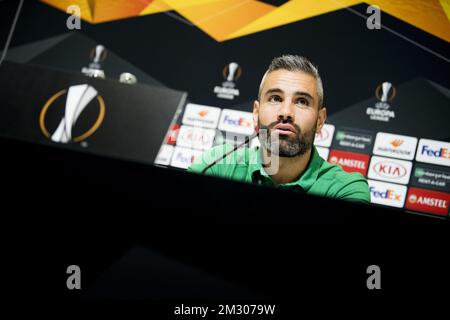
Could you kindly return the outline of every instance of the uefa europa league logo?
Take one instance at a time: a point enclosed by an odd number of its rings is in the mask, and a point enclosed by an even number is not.
[[[235,81],[239,78],[241,74],[241,70],[239,66],[236,62],[231,62],[224,68],[223,72],[226,79],[226,81]]]
[[[366,114],[369,116],[370,120],[386,122],[389,122],[390,120],[395,118],[395,111],[389,108],[391,107],[390,102],[395,98],[396,94],[396,88],[389,82],[383,82],[382,84],[378,85],[375,91],[375,96],[379,101],[375,103],[374,108],[372,105],[366,109]]]
[[[390,107],[389,102],[393,100],[396,94],[396,90],[392,83],[388,82],[384,82],[376,88],[376,97],[381,101],[377,103],[376,106],[380,108],[387,109]]]
[[[387,102],[388,100],[388,94],[392,87],[392,84],[388,82],[384,82],[382,85],[382,92],[381,101],[383,102]]]
[[[106,59],[107,53],[106,48],[102,45],[98,45],[93,49],[91,50],[90,54],[91,62],[88,67],[83,67],[82,69],[82,73],[88,76],[96,78],[100,78],[104,79],[105,75],[104,70],[101,69],[101,62],[102,62]]]
[[[91,52],[91,56],[92,64],[96,65],[96,66],[100,67],[100,62],[104,61],[106,59],[107,51],[106,51],[104,46],[100,45],[97,45]],[[93,55],[93,59],[92,57]]]
[[[224,67],[222,73],[225,80],[222,84],[222,86],[215,86],[214,91],[218,98],[232,100],[239,95],[239,91],[236,87],[235,83],[241,76],[242,70],[238,63],[234,62],[231,62]]]
[[[223,84],[223,86],[229,87],[233,87],[235,86],[234,82],[236,82],[240,77],[242,73],[242,70],[238,63],[234,62],[231,62],[223,68],[223,76],[226,80]]]
[[[46,103],[42,109],[40,115],[39,122],[41,130],[45,137],[54,142],[60,143],[81,142],[93,134],[100,126],[103,121],[105,114],[105,106],[103,98],[98,93],[96,89],[87,84],[71,86],[68,90],[62,90],[52,96]],[[74,137],[72,133],[77,121],[82,113],[89,105],[94,106],[89,103],[95,99],[96,98],[99,110],[96,119],[91,119],[92,124],[88,130],[78,136]],[[56,102],[58,98],[65,95],[67,96],[62,117],[55,131],[51,134],[47,128],[46,121],[49,109],[54,109],[58,107],[53,105],[61,105]]]

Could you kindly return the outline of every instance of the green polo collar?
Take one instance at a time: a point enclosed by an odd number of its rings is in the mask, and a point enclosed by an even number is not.
[[[307,167],[305,171],[298,180],[284,184],[279,185],[279,187],[291,187],[300,186],[306,193],[316,181],[319,173],[320,168],[324,160],[320,157],[317,151],[315,146],[313,146],[311,154],[311,158]],[[249,172],[251,181],[252,180],[255,184],[260,178],[263,182],[263,184],[273,185],[272,179],[270,177],[263,168],[262,161],[261,151],[257,146],[253,151],[250,158],[251,158]]]

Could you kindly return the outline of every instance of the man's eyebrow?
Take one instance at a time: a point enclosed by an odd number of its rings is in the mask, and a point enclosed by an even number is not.
[[[310,94],[307,92],[302,91],[298,91],[293,95],[298,96],[305,96],[309,98],[313,101],[314,101],[314,97]]]
[[[294,96],[303,96],[307,97],[313,101],[314,101],[314,97],[310,94],[308,92],[302,91],[296,91],[294,94]],[[278,88],[271,88],[263,95],[266,96],[273,93],[284,93],[284,91]]]
[[[263,95],[266,96],[273,93],[284,93],[281,89],[277,88],[272,88],[270,89]]]

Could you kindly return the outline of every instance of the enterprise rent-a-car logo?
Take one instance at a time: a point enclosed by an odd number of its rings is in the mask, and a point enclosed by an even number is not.
[[[427,164],[416,163],[413,172],[411,176],[411,184],[420,187],[435,189],[437,189],[441,191],[450,193],[450,169],[442,166],[431,165]]]
[[[336,133],[334,140],[334,144],[335,148],[342,149],[352,149],[358,152],[370,153],[372,149],[373,137],[370,133],[359,131],[352,129],[353,130],[348,129],[342,130],[344,129],[339,129]]]

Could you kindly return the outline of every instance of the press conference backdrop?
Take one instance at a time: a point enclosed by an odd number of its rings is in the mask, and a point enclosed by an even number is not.
[[[450,117],[448,109],[449,97],[436,88],[436,84],[420,79],[395,89],[390,82],[384,82],[375,91],[377,96],[380,91],[382,96],[368,99],[349,108],[350,112],[345,111],[345,116],[333,115],[315,138],[315,144],[322,158],[340,166],[347,172],[358,172],[367,177],[373,204],[405,209],[411,211],[446,217],[449,213],[450,191],[450,142],[431,139],[432,134],[422,134],[423,128],[413,129],[422,122],[414,120],[426,105],[427,113],[436,117],[436,132],[441,125],[445,135],[445,123]],[[243,141],[245,137],[254,134],[252,113],[190,103],[186,106],[183,117],[171,128],[171,134],[162,147],[156,160],[157,164],[186,169],[202,152],[225,142],[235,144]],[[421,92],[430,91],[427,99],[408,99],[416,92]],[[253,139],[251,146],[259,145],[259,140]],[[402,92],[404,88],[411,87],[416,90]],[[446,110],[445,115],[439,116],[439,110]]]
[[[367,2],[323,0],[319,2],[292,1],[114,1],[70,1],[80,7],[82,20],[81,29],[67,31],[66,1],[45,0],[25,3],[7,58],[12,61],[40,65],[78,73],[91,65],[97,45],[102,44],[106,49],[100,60],[100,68],[108,79],[119,79],[121,73],[128,72],[136,76],[138,82],[188,92],[188,103],[177,119],[170,136],[162,145],[156,164],[184,171],[201,152],[221,143],[240,141],[253,132],[251,110],[261,77],[273,57],[287,53],[305,55],[318,65],[324,83],[325,101],[329,117],[321,133],[316,136],[315,143],[322,157],[328,161],[342,166],[344,170],[361,172],[368,180],[373,204],[439,217],[448,217],[450,198],[450,131],[447,126],[450,115],[450,38],[449,7],[446,1],[435,0],[373,1]],[[381,30],[367,26],[367,8],[370,3],[381,7]],[[0,12],[13,12],[16,3],[7,0],[0,3]],[[1,19],[2,30],[9,26],[11,19]],[[39,26],[30,32],[30,26]]]

